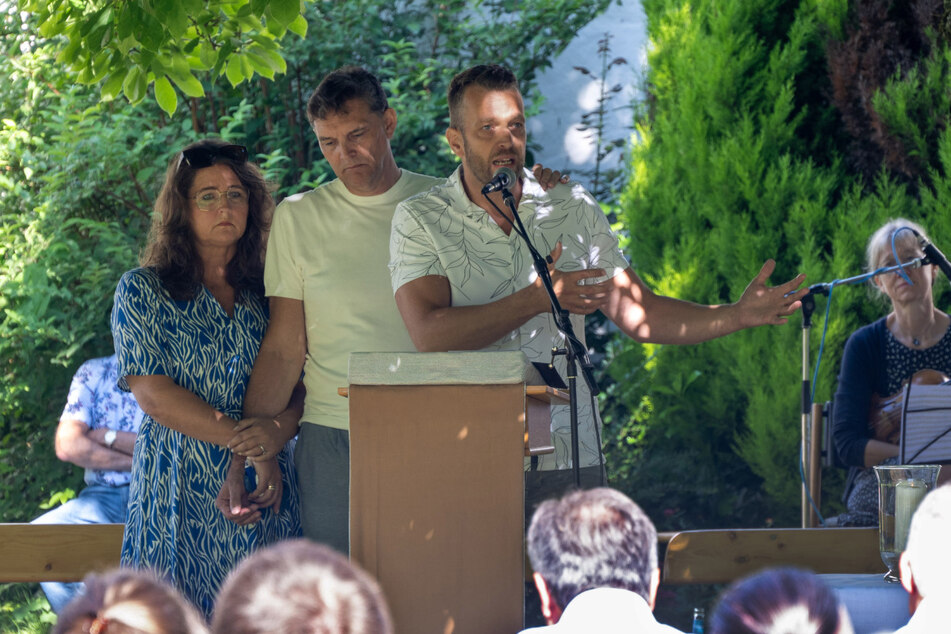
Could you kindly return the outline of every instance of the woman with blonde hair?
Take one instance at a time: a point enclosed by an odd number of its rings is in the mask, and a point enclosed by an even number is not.
[[[896,464],[899,452],[897,441],[898,428],[879,416],[877,404],[900,391],[904,383],[921,370],[935,370],[937,375],[951,375],[951,318],[934,305],[933,289],[938,271],[935,265],[929,264],[872,278],[873,292],[886,299],[891,309],[886,316],[855,331],[846,342],[833,409],[833,436],[838,457],[850,469],[844,496],[848,512],[831,519],[833,524],[845,526],[872,526],[878,523],[878,485],[872,467],[881,464]],[[870,271],[924,257],[917,237],[928,238],[920,225],[902,218],[889,221],[873,234],[867,246],[867,266]]]

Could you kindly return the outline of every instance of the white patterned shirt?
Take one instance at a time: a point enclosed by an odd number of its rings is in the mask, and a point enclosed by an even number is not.
[[[514,229],[508,236],[485,211],[469,200],[461,184],[461,168],[455,171],[446,182],[401,203],[396,210],[390,242],[390,267],[393,290],[420,277],[435,275],[449,278],[452,306],[483,305],[512,294],[532,284],[536,277],[529,250]],[[545,256],[561,241],[563,250],[556,267],[563,272],[603,267],[610,279],[629,266],[603,212],[590,194],[578,184],[559,185],[546,193],[527,169],[523,174],[523,186],[518,211],[527,233],[538,252]],[[564,336],[558,331],[551,313],[547,312],[536,316],[483,350],[522,350],[530,361],[549,363],[552,359],[551,348],[564,348]],[[596,412],[592,408],[589,389],[579,375],[578,388],[580,467],[599,465],[600,449],[595,433]],[[540,456],[538,469],[543,470],[566,469],[571,467],[569,407],[552,406],[552,439],[556,453]],[[575,334],[584,342],[584,315],[570,315]],[[563,379],[567,377],[565,356],[557,356],[553,363]]]

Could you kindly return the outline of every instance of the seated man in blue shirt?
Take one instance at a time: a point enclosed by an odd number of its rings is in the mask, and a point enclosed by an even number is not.
[[[72,381],[64,410],[59,422],[55,438],[55,448],[58,459],[84,467],[86,486],[76,498],[33,520],[32,524],[78,524],[125,523],[129,496],[129,483],[134,443],[143,414],[131,393],[117,389],[117,362],[114,356],[87,360],[77,371]],[[58,613],[81,589],[82,583],[42,583],[42,587],[54,611]]]

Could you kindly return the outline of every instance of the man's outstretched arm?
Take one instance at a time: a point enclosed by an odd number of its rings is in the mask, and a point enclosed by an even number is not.
[[[796,311],[801,305],[800,299],[808,292],[807,288],[799,289],[805,278],[802,274],[779,286],[767,287],[766,282],[775,267],[774,260],[767,260],[736,303],[720,305],[702,305],[656,294],[648,288],[632,269],[628,268],[607,282],[611,287],[602,312],[626,334],[637,341],[670,344],[690,344],[706,341],[754,326],[785,323],[788,316]]]

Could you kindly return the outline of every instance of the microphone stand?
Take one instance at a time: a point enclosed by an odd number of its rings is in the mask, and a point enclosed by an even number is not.
[[[501,191],[504,203],[511,212],[514,223],[510,222],[518,235],[523,239],[531,255],[534,268],[548,294],[557,329],[565,336],[566,346],[560,349],[553,347],[552,356],[565,355],[567,365],[569,398],[572,467],[575,483],[580,489],[580,454],[578,432],[577,367],[580,366],[583,377],[592,395],[597,396],[600,391],[593,374],[593,366],[585,347],[575,334],[567,311],[562,308],[555,293],[548,267],[551,260],[550,256],[543,257],[533,245],[517,212],[514,197],[507,187],[503,187]]]
[[[822,284],[817,284],[810,287],[808,293],[801,299],[802,323],[802,373],[801,396],[801,432],[800,463],[803,474],[810,474],[812,466],[810,460],[809,441],[811,437],[811,428],[813,423],[811,415],[812,405],[812,396],[810,376],[810,335],[812,315],[815,309],[815,294],[829,294],[829,286]],[[801,487],[801,522],[802,528],[812,527],[813,521],[809,506],[811,495],[807,482],[813,481],[804,475]]]
[[[811,464],[809,446],[812,426],[815,422],[812,418],[812,393],[810,375],[810,338],[811,320],[815,307],[815,295],[823,295],[830,296],[833,288],[840,285],[861,283],[879,275],[899,271],[903,273],[905,268],[917,268],[931,263],[930,257],[912,259],[908,262],[881,268],[871,272],[828,283],[818,283],[809,287],[809,291],[802,299],[802,373],[801,396],[801,450],[800,462],[802,469],[801,508],[801,520],[802,528],[807,528],[814,522],[813,513],[809,511],[814,492],[810,490],[812,479],[807,476],[815,465]],[[832,446],[826,451],[833,451]]]

